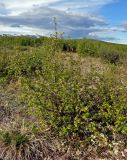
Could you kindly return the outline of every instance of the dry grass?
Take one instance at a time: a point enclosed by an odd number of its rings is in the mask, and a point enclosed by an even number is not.
[[[76,63],[80,66],[81,72],[84,75],[91,72],[92,70],[96,70],[98,73],[102,73],[103,74],[105,72],[111,72],[111,68],[109,64],[105,63],[102,59],[98,57],[98,58],[88,56],[86,57],[82,57],[76,53],[63,53],[61,58],[64,60],[66,65],[71,61],[75,61],[73,62]]]
[[[50,143],[45,141],[41,140],[40,136],[39,139],[29,140],[29,142],[23,145],[22,144],[18,150],[17,150],[14,145],[8,146],[6,144],[2,143],[0,145],[0,158],[4,160],[34,160],[32,159],[37,160],[49,159],[53,159],[55,160],[55,158],[54,158],[57,154],[53,147]]]
[[[55,157],[60,154],[58,153],[52,138],[50,137],[48,133],[46,135],[46,133],[39,135],[35,135],[30,127],[23,121],[20,120],[22,119],[18,119],[18,120],[10,122],[11,123],[2,123],[0,126],[0,134],[1,132],[0,139],[0,158],[3,160],[40,160],[47,159],[55,160]],[[2,133],[3,131],[4,135]]]

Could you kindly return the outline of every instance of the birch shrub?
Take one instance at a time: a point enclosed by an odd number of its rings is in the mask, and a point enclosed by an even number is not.
[[[118,139],[119,135],[123,135],[124,138],[126,138],[127,131],[127,127],[126,123],[127,119],[127,91],[126,84],[123,82],[121,77],[119,77],[112,73],[107,73],[99,74],[97,71],[93,70],[89,73],[83,76],[81,72],[80,66],[77,61],[71,60],[68,65],[63,62],[60,57],[59,54],[55,54],[55,56],[45,63],[45,71],[41,74],[39,74],[36,78],[32,79],[26,78],[22,80],[23,89],[24,89],[23,99],[28,105],[28,112],[43,121],[42,122],[46,123],[53,132],[61,137],[77,137],[83,140],[87,140],[91,141],[92,137],[95,137],[95,139],[105,139],[113,141]]]

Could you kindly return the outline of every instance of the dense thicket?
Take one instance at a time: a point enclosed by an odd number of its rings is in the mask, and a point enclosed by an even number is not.
[[[0,103],[0,110],[4,113],[3,117],[7,116],[6,125],[2,120],[0,123],[0,148],[1,158],[9,160],[12,159],[41,159],[47,156],[53,157],[54,150],[46,143],[54,137],[65,142],[67,146],[81,149],[83,144],[85,150],[86,145],[94,147],[104,147],[106,146],[110,148],[116,143],[126,145],[127,133],[127,88],[126,59],[127,45],[119,45],[87,39],[77,40],[67,40],[63,39],[40,37],[41,38],[22,36],[22,37],[0,36],[0,86],[6,88],[14,84],[16,88],[11,87],[12,92],[18,99],[18,103],[17,107],[11,108],[9,107],[10,103],[8,103],[4,106]],[[14,104],[15,99],[11,97],[12,100]]]

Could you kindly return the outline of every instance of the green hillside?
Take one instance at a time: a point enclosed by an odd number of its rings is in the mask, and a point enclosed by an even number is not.
[[[108,159],[121,160],[127,157],[127,149],[126,145],[127,135],[127,60],[127,45],[116,44],[88,39],[69,39],[57,38],[56,36],[49,38],[45,37],[13,36],[7,36],[5,35],[0,37],[0,159],[5,160],[43,160],[47,159],[56,160],[70,160],[93,159],[97,160],[102,159]]]

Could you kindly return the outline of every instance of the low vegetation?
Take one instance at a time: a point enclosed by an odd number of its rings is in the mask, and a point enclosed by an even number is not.
[[[2,36],[0,39],[0,56],[0,115],[0,158],[3,160],[33,160],[52,159],[50,160],[71,159],[77,160],[84,159],[92,160],[105,159],[126,159],[127,155],[127,148],[126,146],[127,134],[127,76],[126,72],[127,68],[126,64],[127,46],[125,45],[120,45],[86,39],[78,40],[72,40],[58,39],[58,37],[53,37],[49,38],[43,37],[38,38],[34,37],[20,37]]]

